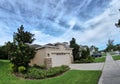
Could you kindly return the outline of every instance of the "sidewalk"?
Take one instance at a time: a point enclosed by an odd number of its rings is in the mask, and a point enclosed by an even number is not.
[[[106,58],[106,60],[102,73],[101,77],[98,84],[120,84],[120,63],[119,65],[120,62],[119,61],[115,61],[113,60],[111,55],[108,54]]]

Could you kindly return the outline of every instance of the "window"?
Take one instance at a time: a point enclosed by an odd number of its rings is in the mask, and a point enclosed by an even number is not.
[[[51,53],[54,55],[62,55],[71,54],[69,53],[59,53],[55,52],[57,53]]]
[[[48,54],[48,58],[50,56],[49,52]]]

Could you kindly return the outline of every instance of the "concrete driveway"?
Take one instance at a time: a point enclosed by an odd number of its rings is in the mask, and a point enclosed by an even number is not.
[[[68,66],[72,69],[79,70],[102,70],[104,65],[104,63],[85,63],[83,64],[72,64]]]

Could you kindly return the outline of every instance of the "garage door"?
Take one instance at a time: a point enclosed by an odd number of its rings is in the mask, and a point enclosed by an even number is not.
[[[63,65],[69,65],[71,62],[70,56],[68,55],[53,55],[51,56],[52,60],[52,67]]]

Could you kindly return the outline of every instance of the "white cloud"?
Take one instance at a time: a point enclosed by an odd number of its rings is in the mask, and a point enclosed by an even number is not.
[[[34,43],[37,44],[44,44],[42,45],[49,43],[61,42],[65,42],[66,40],[64,38],[51,36],[47,34],[45,34],[38,30],[32,30],[31,33],[35,34],[35,37],[36,39]]]
[[[5,44],[5,42],[7,42],[7,41],[12,41],[12,36],[13,36],[13,33],[11,34],[11,29],[4,22],[0,22],[0,45],[2,45]],[[10,34],[11,34],[11,35]]]
[[[82,32],[83,31],[77,31],[75,32],[71,30],[69,32],[65,31],[67,32],[63,37],[66,39],[71,39],[69,38],[74,37],[76,38],[78,43],[81,44],[85,44],[90,46],[91,45],[95,45],[100,47],[102,46],[106,46],[107,40],[110,39],[114,39],[116,43],[119,43],[119,39],[117,38],[120,38],[120,37],[119,33],[120,35],[119,28],[118,30],[115,26],[115,21],[116,23],[119,17],[120,17],[120,13],[118,11],[119,7],[118,5],[120,4],[119,0],[113,0],[110,4],[109,6],[111,7],[105,9],[103,13],[85,22],[84,22],[82,26],[88,27]],[[73,21],[72,22],[73,24]],[[92,25],[94,26],[91,26]]]
[[[2,43],[12,39],[13,32],[22,24],[26,26],[25,28],[28,27],[26,30],[31,30],[31,32],[35,34],[35,37],[36,39],[34,43],[41,44],[50,43],[67,41],[69,42],[73,36],[74,37],[75,37],[77,41],[77,43],[81,44],[90,45],[95,45],[101,47],[101,46],[105,46],[108,39],[114,39],[116,43],[119,43],[119,39],[120,37],[118,29],[116,28],[114,24],[117,22],[118,18],[120,18],[120,14],[118,10],[119,8],[120,1],[118,0],[112,0],[108,7],[100,14],[98,15],[90,15],[94,13],[88,13],[88,15],[94,16],[96,16],[92,18],[87,20],[80,20],[83,18],[79,18],[79,12],[84,11],[88,12],[85,9],[95,0],[87,0],[81,1],[81,3],[76,6],[72,8],[67,6],[63,3],[68,1],[70,0],[60,0],[58,3],[54,0],[48,0],[50,1],[45,0],[36,2],[34,1],[30,1],[28,2],[24,0],[19,1],[15,0],[14,1],[8,0],[6,0],[10,3],[9,5],[11,6],[7,7],[7,4],[5,8],[8,10],[2,9],[1,8],[0,19],[1,17],[3,18],[0,22],[0,36],[2,36],[2,38],[0,40],[0,44],[4,44]],[[63,33],[58,32],[60,31],[54,32],[60,35],[58,36],[52,35],[48,33],[47,34],[42,31],[43,28],[47,30],[46,31],[47,33],[49,27],[50,29],[49,30],[51,30],[50,32],[53,32],[52,30],[59,30],[63,32]],[[78,26],[83,30],[73,30],[73,28],[76,24]],[[10,9],[10,7],[12,7],[14,8],[12,12],[8,9]],[[41,24],[45,25],[45,28],[41,26]],[[1,3],[5,1],[3,0],[2,0]],[[95,6],[96,8],[97,10],[97,6]],[[73,4],[72,4],[73,6],[75,5]],[[87,17],[82,17],[85,18]],[[61,25],[60,23],[61,21]]]

